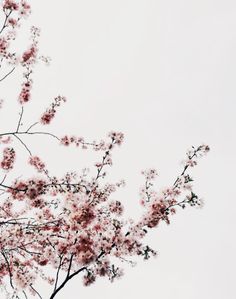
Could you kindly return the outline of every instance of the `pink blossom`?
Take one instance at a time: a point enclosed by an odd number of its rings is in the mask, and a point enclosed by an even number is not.
[[[18,20],[14,18],[9,18],[8,20],[8,24],[14,28],[18,25]]]
[[[28,82],[26,82],[22,84],[22,88],[21,92],[19,96],[19,102],[22,104],[27,103],[31,98],[31,90],[32,86],[31,83],[27,81]]]
[[[65,136],[61,138],[61,144],[67,146],[71,143],[71,139],[67,136]]]
[[[57,96],[54,100],[54,101],[51,105],[51,107],[46,110],[43,115],[42,115],[40,120],[43,125],[47,125],[51,123],[52,119],[54,118],[56,113],[56,109],[64,102],[66,102],[66,98],[62,96]]]
[[[124,208],[121,203],[120,201],[111,201],[109,204],[109,208],[110,212],[111,212],[117,215],[121,215],[123,212]]]
[[[26,17],[30,14],[31,10],[31,8],[29,4],[25,1],[21,0],[19,11],[20,16]]]
[[[1,168],[5,170],[9,170],[13,169],[14,164],[15,160],[15,156],[16,156],[14,148],[5,148],[3,152],[3,160],[1,162]]]
[[[154,183],[158,172],[153,168],[143,171],[144,182],[140,189],[140,200],[143,211],[142,216],[137,220],[126,218],[123,200],[115,200],[115,192],[126,185],[124,181],[110,182],[107,174],[115,162],[113,151],[124,142],[124,136],[122,132],[111,131],[106,138],[89,140],[75,134],[66,133],[60,138],[44,129],[35,129],[35,125],[50,125],[62,103],[66,102],[66,97],[58,95],[41,115],[38,122],[27,123],[22,106],[12,131],[0,133],[0,145],[4,147],[1,151],[0,168],[3,173],[0,183],[1,194],[0,211],[0,248],[1,252],[0,265],[0,284],[5,288],[10,281],[10,293],[6,296],[17,298],[24,294],[41,297],[34,287],[35,282],[41,279],[52,287],[52,299],[60,290],[60,283],[64,281],[63,288],[71,278],[80,273],[83,275],[83,283],[87,286],[95,282],[98,277],[105,277],[112,282],[123,275],[123,271],[119,266],[120,261],[133,265],[132,258],[141,257],[146,260],[156,255],[156,251],[146,244],[145,237],[151,229],[156,228],[162,222],[169,224],[173,215],[177,212],[178,208],[184,208],[188,206],[201,207],[202,201],[193,191],[193,179],[189,173],[190,167],[196,166],[199,158],[209,152],[209,147],[205,144],[189,149],[182,171],[172,184],[163,189],[156,189]],[[21,105],[30,101],[33,83],[32,77],[35,64],[41,59],[47,63],[48,59],[39,55],[38,40],[41,31],[36,27],[31,28],[30,43],[26,50],[11,52],[12,42],[17,38],[16,34],[24,17],[30,14],[30,5],[25,1],[4,0],[1,6],[6,19],[0,40],[0,57],[12,67],[9,76],[17,67],[24,70],[18,99]],[[30,142],[30,138],[37,141],[38,136],[48,138],[52,137],[70,150],[69,146],[92,150],[95,156],[92,169],[85,168],[80,171],[67,171],[59,177],[53,170],[49,172],[40,156],[33,154],[44,141],[40,139],[34,148],[34,142]],[[27,154],[26,167],[33,166],[37,173],[32,176],[26,172],[23,164]],[[16,152],[17,143],[25,153],[18,155],[21,160],[17,171]],[[59,161],[62,170],[63,163],[67,163],[66,157],[61,157]],[[50,267],[56,273],[53,278],[47,274]]]
[[[2,55],[6,56],[6,51],[9,46],[9,45],[8,41],[4,38],[0,38],[0,55]]]
[[[38,171],[38,172],[42,172],[44,170],[45,166],[45,165],[38,156],[32,156],[34,157],[30,157],[29,161],[30,165],[34,166]]]
[[[11,136],[0,136],[0,144],[7,144],[11,143],[12,139]]]
[[[123,142],[124,138],[124,134],[121,132],[119,132],[111,131],[108,135],[116,144],[121,145]]]
[[[48,110],[42,115],[41,119],[41,123],[45,125],[50,124],[50,123],[54,117],[55,116],[55,112],[57,111],[50,109]]]
[[[16,10],[20,9],[19,8],[19,6],[16,1],[10,0],[4,0],[3,3],[3,9]]]
[[[24,64],[26,63],[31,64],[35,61],[37,52],[37,49],[35,45],[32,45],[28,50],[23,53],[22,58],[22,63]]]

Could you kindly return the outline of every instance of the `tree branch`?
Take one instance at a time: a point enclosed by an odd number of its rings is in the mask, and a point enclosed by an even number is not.
[[[83,267],[81,268],[72,274],[68,276],[68,274],[65,279],[62,283],[57,289],[53,291],[52,296],[51,294],[50,299],[56,298],[55,297],[60,290],[65,286],[67,282],[73,278],[75,276],[81,272],[87,269],[86,267]]]

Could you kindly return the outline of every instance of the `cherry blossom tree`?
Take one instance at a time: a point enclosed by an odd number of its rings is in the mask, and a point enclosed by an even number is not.
[[[158,172],[154,169],[143,170],[144,182],[140,192],[140,203],[143,209],[143,214],[139,221],[127,219],[123,216],[124,207],[122,202],[113,199],[114,191],[125,186],[124,180],[114,183],[107,181],[106,169],[111,167],[113,162],[113,151],[122,144],[124,137],[121,132],[110,132],[106,138],[98,141],[87,141],[82,137],[68,134],[64,136],[56,136],[45,129],[53,120],[59,107],[66,102],[66,97],[57,95],[52,102],[36,122],[28,126],[23,124],[24,110],[32,99],[33,73],[35,64],[40,62],[48,63],[50,59],[39,54],[38,39],[41,31],[33,25],[31,29],[29,46],[21,51],[14,51],[14,44],[23,20],[30,15],[31,7],[25,0],[4,0],[1,4],[0,55],[0,81],[2,85],[16,69],[22,70],[21,87],[16,103],[20,110],[19,119],[14,123],[15,129],[0,133],[0,188],[1,192],[0,211],[0,278],[1,292],[8,298],[43,298],[35,286],[36,282],[41,279],[50,285],[51,289],[50,299],[55,298],[60,291],[74,277],[81,273],[85,287],[91,284],[99,277],[107,277],[111,282],[124,274],[119,262],[124,260],[132,264],[132,258],[139,256],[147,260],[157,252],[145,243],[145,236],[151,229],[156,228],[161,221],[170,224],[170,218],[178,208],[184,208],[188,206],[201,206],[201,200],[194,192],[192,186],[193,179],[188,170],[197,165],[197,159],[209,151],[209,147],[205,145],[193,147],[187,152],[182,171],[171,186],[160,191],[155,191],[154,182]],[[24,139],[39,135],[56,140],[59,146],[69,147],[74,146],[82,149],[95,151],[100,154],[101,160],[94,163],[95,175],[90,175],[89,169],[83,169],[79,172],[68,172],[62,177],[52,176],[46,165],[38,155],[34,155]],[[21,150],[26,151],[28,156],[27,164],[34,169],[35,175],[28,177],[24,176],[13,178],[16,167],[15,160],[19,157]],[[4,107],[8,99],[0,100],[1,113],[4,113]]]

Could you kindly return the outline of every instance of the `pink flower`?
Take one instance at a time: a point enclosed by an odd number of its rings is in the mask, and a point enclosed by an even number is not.
[[[5,148],[3,152],[3,159],[0,165],[1,165],[1,168],[5,170],[9,170],[13,169],[14,164],[15,160],[15,150],[12,148]]]
[[[111,201],[109,204],[109,208],[110,212],[115,214],[119,216],[120,215],[122,214],[124,209],[123,206],[122,206],[120,201]]]
[[[4,38],[0,38],[0,54],[2,55],[6,55],[6,51],[9,46],[9,45],[8,41]]]
[[[22,104],[27,103],[31,98],[31,89],[32,87],[30,82],[28,81],[22,84],[22,88],[21,92],[19,96],[19,102]]]
[[[123,142],[124,138],[124,134],[122,132],[118,132],[112,131],[108,134],[108,138],[109,136],[116,144],[121,145]]]
[[[35,45],[32,45],[28,50],[23,53],[22,58],[22,63],[25,64],[25,63],[32,64],[34,62],[35,62],[37,51],[37,49]]]
[[[13,10],[17,10],[19,9],[19,5],[15,2],[17,1],[10,0],[6,0],[4,1],[3,2],[3,8],[6,9]]]
[[[45,165],[38,156],[32,156],[34,157],[30,157],[29,162],[29,164],[35,167],[38,171],[38,172],[42,172],[44,170],[45,166]]]
[[[57,107],[60,107],[61,103],[66,102],[66,98],[62,96],[57,96],[54,100],[54,101],[51,105],[51,107],[47,109],[41,117],[40,122],[44,125],[50,124],[50,123],[55,116]]]
[[[55,116],[55,112],[57,111],[50,109],[48,110],[42,115],[41,120],[40,120],[43,125],[45,125],[50,124],[50,123],[54,117]]]
[[[67,136],[65,136],[61,138],[61,144],[65,146],[69,146],[71,142],[70,138]]]
[[[18,25],[18,20],[13,18],[9,18],[8,20],[8,24],[14,28]]]
[[[58,137],[44,130],[35,130],[35,126],[39,122],[33,122],[29,127],[22,106],[20,116],[16,115],[16,124],[10,133],[0,132],[0,145],[3,146],[0,159],[0,169],[3,173],[0,182],[1,195],[0,210],[1,226],[0,243],[1,256],[0,263],[0,286],[10,292],[7,297],[17,298],[24,294],[41,297],[34,288],[35,279],[40,278],[51,285],[56,281],[47,275],[48,265],[56,274],[55,279],[59,278],[57,288],[63,281],[63,272],[66,279],[83,270],[83,279],[84,285],[91,285],[99,276],[106,277],[111,281],[122,276],[124,272],[116,265],[116,261],[127,262],[134,265],[130,258],[140,256],[146,259],[157,253],[147,245],[142,243],[150,229],[157,227],[159,223],[163,221],[169,224],[171,216],[176,213],[178,207],[184,208],[188,205],[198,207],[203,203],[192,190],[192,179],[188,173],[190,166],[197,165],[197,159],[209,151],[209,147],[203,144],[198,147],[193,147],[188,151],[183,170],[172,185],[162,190],[155,190],[153,182],[157,175],[157,171],[152,168],[142,172],[145,178],[144,185],[141,189],[140,194],[142,207],[144,211],[140,219],[125,219],[123,203],[113,199],[118,188],[125,185],[123,179],[117,183],[110,183],[106,170],[113,165],[113,150],[124,142],[124,136],[122,132],[111,131],[106,139],[88,141],[82,137],[72,134],[66,134],[60,139],[60,143],[65,146],[73,145],[80,148],[94,150],[95,168],[90,173],[88,167],[78,171],[67,171],[60,176],[49,174],[42,159],[37,155],[32,156],[30,145],[35,145],[34,141],[28,145],[29,138],[44,137]],[[30,101],[33,82],[32,76],[35,64],[40,60],[47,63],[49,58],[38,55],[38,40],[41,31],[36,27],[32,26],[29,46],[19,54],[12,43],[16,38],[17,29],[20,27],[22,19],[30,14],[31,7],[25,0],[3,0],[1,6],[3,18],[0,41],[0,60],[10,66],[4,78],[4,68],[1,82],[13,72],[17,66],[23,67],[23,79],[18,99],[21,105]],[[50,124],[54,118],[60,106],[66,101],[66,97],[58,95],[39,117],[40,123],[44,125]],[[17,179],[13,177],[13,171],[9,174],[3,172],[14,169],[16,156],[15,147],[18,143],[24,152],[20,161],[20,169],[15,174]],[[26,153],[31,155],[26,166],[33,166],[37,172],[37,176],[30,176],[23,164]],[[63,169],[63,162],[67,163],[67,159],[59,158],[59,171]],[[11,141],[17,142],[11,147],[9,145]],[[40,145],[41,138],[35,148]],[[0,109],[3,101],[0,100]],[[8,287],[9,281],[12,286]]]
[[[20,16],[26,17],[30,14],[31,10],[31,8],[29,4],[25,1],[21,0],[19,11]]]

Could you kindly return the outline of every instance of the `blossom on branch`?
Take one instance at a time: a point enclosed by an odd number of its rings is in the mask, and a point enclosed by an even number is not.
[[[3,151],[3,158],[0,165],[2,169],[7,170],[7,171],[13,169],[14,164],[15,160],[15,154],[16,156],[14,148],[5,148]]]
[[[25,104],[32,99],[33,71],[35,65],[40,59],[48,63],[48,59],[39,55],[38,39],[41,31],[36,27],[32,26],[29,46],[19,53],[10,51],[22,20],[30,14],[31,9],[29,4],[22,0],[4,0],[0,5],[4,18],[0,34],[0,67],[3,63],[14,68],[1,74],[0,82],[6,80],[17,67],[24,72],[19,95],[20,112],[13,130],[9,132],[0,132],[0,187],[1,191],[0,214],[0,285],[8,298],[41,298],[40,292],[34,287],[40,279],[51,286],[50,299],[55,298],[62,288],[66,287],[67,283],[77,275],[82,274],[84,286],[89,286],[100,277],[105,277],[111,282],[123,276],[122,263],[135,264],[133,260],[138,257],[146,260],[158,253],[146,243],[145,237],[151,229],[156,228],[163,221],[168,224],[179,208],[184,209],[188,206],[201,207],[203,202],[193,190],[193,179],[188,170],[197,165],[198,159],[206,154],[210,149],[206,144],[190,148],[183,163],[183,169],[172,185],[160,190],[156,189],[154,183],[158,172],[153,168],[142,171],[144,182],[140,190],[140,200],[143,210],[142,216],[137,220],[125,216],[125,201],[115,199],[115,192],[126,185],[124,181],[110,182],[106,174],[113,164],[113,154],[124,142],[124,133],[112,130],[104,139],[89,141],[83,137],[69,134],[59,137],[50,132],[44,130],[45,125],[49,125],[54,118],[58,108],[67,100],[64,96],[57,96],[43,114],[38,117],[39,121],[25,127],[24,114]],[[51,171],[47,170],[42,158],[28,144],[28,139],[40,137],[52,139],[70,150],[70,146],[93,150],[97,156],[93,169],[86,168],[79,171],[68,171],[63,176],[51,175]],[[26,162],[26,166],[33,166],[34,175],[28,177],[23,166],[20,175],[16,170],[16,153],[22,163]],[[26,161],[21,153],[22,149],[29,156]],[[42,127],[35,131],[35,125]],[[11,169],[11,178],[8,174]]]
[[[50,124],[50,123],[55,116],[57,107],[60,107],[61,103],[66,102],[66,98],[60,95],[55,98],[53,103],[51,104],[50,109],[49,107],[43,115],[42,115],[40,120],[43,125],[47,125]]]

